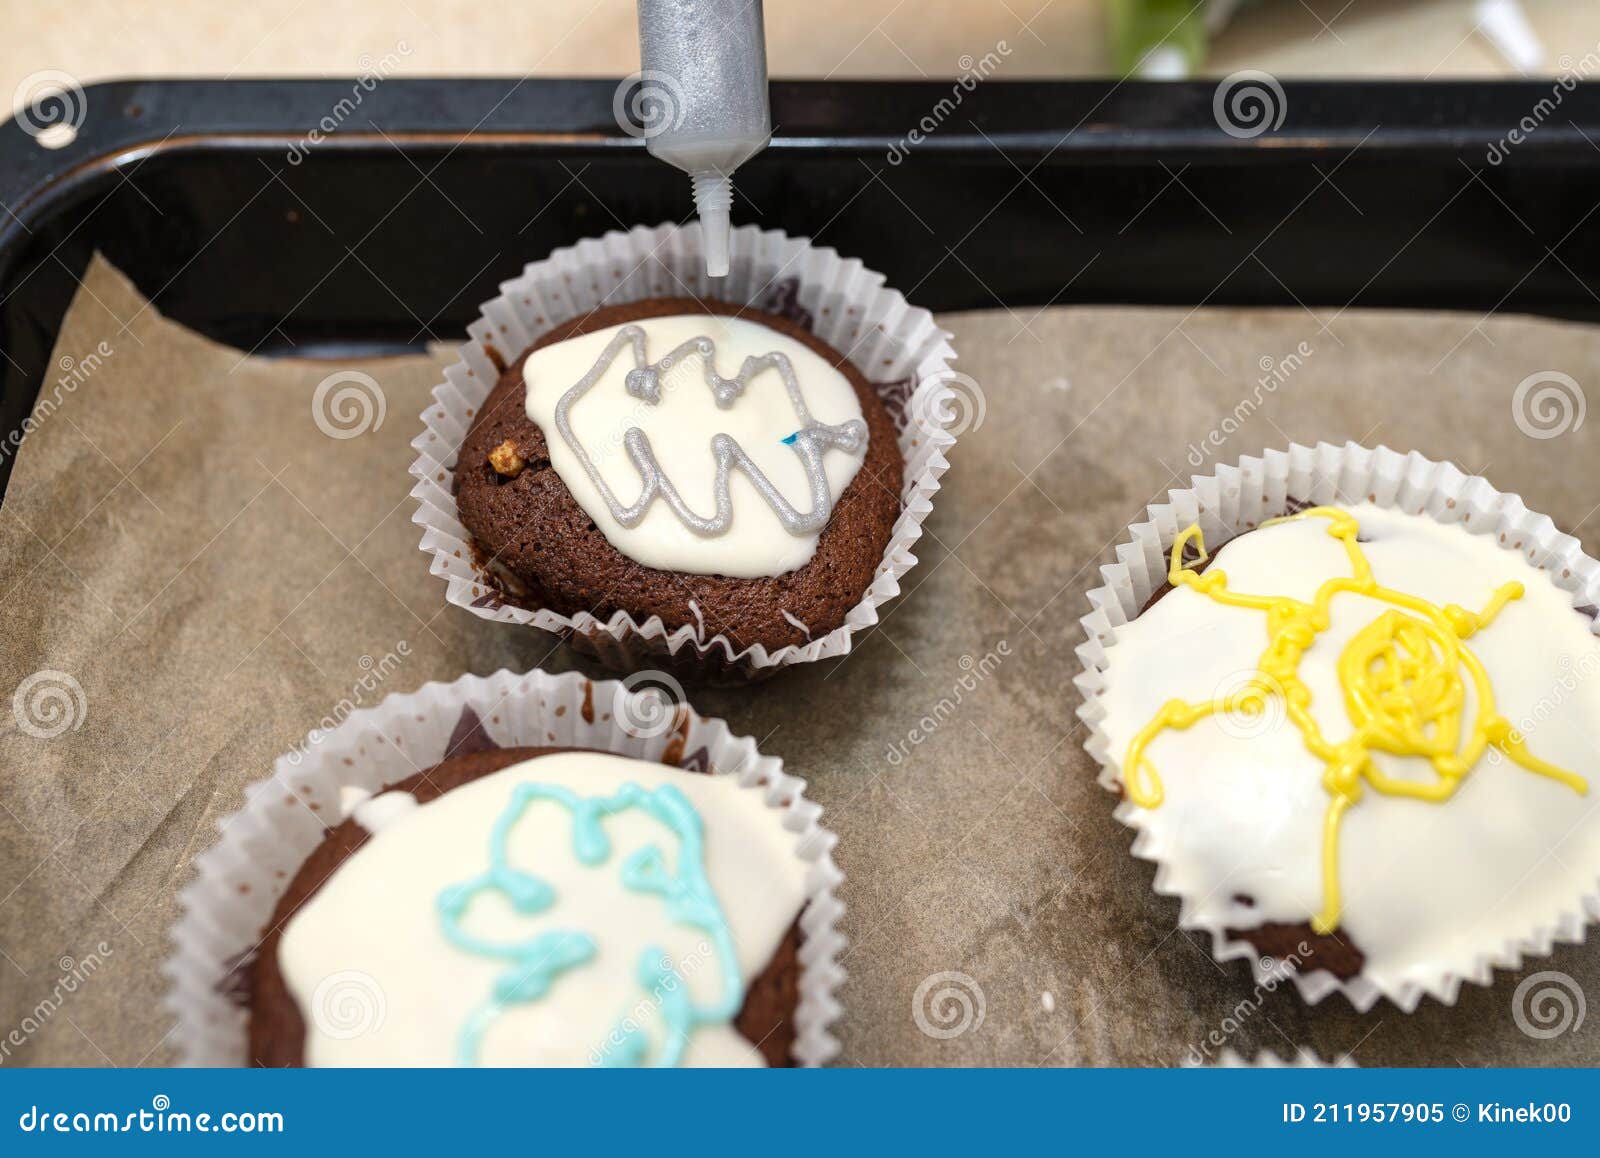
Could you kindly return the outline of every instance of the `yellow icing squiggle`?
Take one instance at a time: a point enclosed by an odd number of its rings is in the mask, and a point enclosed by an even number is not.
[[[1449,800],[1490,745],[1527,770],[1562,782],[1580,795],[1588,793],[1586,779],[1533,756],[1509,721],[1497,712],[1493,688],[1483,664],[1464,643],[1525,592],[1520,582],[1502,584],[1478,614],[1454,604],[1441,607],[1421,597],[1379,585],[1358,542],[1358,522],[1348,511],[1318,506],[1262,525],[1316,517],[1329,520],[1328,533],[1342,542],[1354,574],[1325,580],[1310,603],[1283,596],[1241,594],[1228,589],[1227,575],[1215,567],[1199,573],[1182,564],[1183,550],[1192,540],[1205,560],[1204,536],[1196,523],[1183,531],[1172,546],[1168,577],[1172,587],[1186,586],[1219,604],[1266,612],[1269,639],[1254,674],[1242,687],[1206,702],[1168,701],[1130,743],[1124,766],[1128,799],[1147,809],[1161,805],[1162,782],[1145,754],[1149,744],[1166,729],[1182,730],[1217,712],[1256,716],[1277,695],[1309,750],[1326,765],[1322,780],[1330,796],[1322,838],[1323,909],[1312,921],[1314,931],[1327,934],[1337,926],[1342,908],[1338,869],[1338,843],[1342,817],[1368,784],[1381,793],[1439,803]],[[1300,658],[1330,624],[1329,605],[1341,592],[1364,595],[1391,605],[1345,645],[1336,669],[1353,731],[1343,742],[1329,742],[1310,713],[1311,691],[1299,675]],[[1371,756],[1374,751],[1429,760],[1438,778],[1430,783],[1394,778],[1381,771]],[[1467,679],[1475,692],[1476,716],[1463,737]]]

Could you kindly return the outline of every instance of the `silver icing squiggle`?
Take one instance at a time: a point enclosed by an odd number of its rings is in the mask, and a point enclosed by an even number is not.
[[[647,362],[645,330],[636,324],[619,329],[593,367],[557,401],[554,422],[618,524],[629,529],[639,524],[656,497],[664,499],[683,525],[695,533],[709,538],[725,534],[732,522],[729,474],[736,468],[746,475],[789,533],[798,536],[818,532],[831,518],[832,495],[821,461],[826,450],[836,447],[853,454],[865,447],[868,433],[864,422],[857,418],[838,425],[823,424],[809,413],[789,358],[779,352],[747,357],[735,378],[724,378],[715,371],[715,341],[707,335],[685,341],[654,363]],[[700,357],[706,382],[719,409],[730,409],[757,375],[770,368],[780,375],[798,420],[799,430],[785,440],[800,458],[806,472],[811,499],[810,511],[795,510],[748,455],[738,441],[724,432],[713,435],[710,447],[716,463],[714,490],[716,510],[712,518],[703,517],[690,508],[661,469],[647,436],[637,427],[629,428],[623,442],[644,486],[633,504],[624,506],[612,492],[572,430],[568,411],[596,384],[622,350],[631,346],[636,367],[626,374],[625,387],[629,394],[653,406],[661,400],[661,376],[687,358]]]

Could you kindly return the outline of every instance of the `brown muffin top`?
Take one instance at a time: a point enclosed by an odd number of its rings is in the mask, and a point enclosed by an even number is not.
[[[752,578],[687,574],[648,568],[619,552],[582,509],[551,465],[544,431],[525,414],[524,354],[500,376],[463,443],[454,472],[459,512],[481,555],[479,562],[510,573],[516,583],[499,583],[505,600],[534,610],[546,608],[568,615],[588,612],[603,622],[621,610],[640,623],[658,615],[669,630],[688,625],[728,637],[738,652],[758,643],[770,651],[804,643],[841,625],[871,583],[898,517],[904,464],[893,422],[873,386],[844,356],[786,317],[717,302],[672,298],[608,307],[577,318],[542,335],[528,351],[589,332],[645,318],[697,313],[745,316],[810,347],[837,368],[855,390],[869,434],[867,453],[857,474],[841,495],[808,563],[780,576]],[[510,477],[501,470],[518,459],[521,464]]]

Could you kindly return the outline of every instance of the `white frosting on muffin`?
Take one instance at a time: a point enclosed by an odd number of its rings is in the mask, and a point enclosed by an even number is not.
[[[668,785],[687,797],[703,826],[705,875],[726,920],[744,985],[765,969],[805,901],[806,867],[780,813],[733,777],[691,774],[657,764],[593,751],[542,756],[476,779],[419,806],[407,794],[386,793],[357,805],[353,816],[373,833],[294,914],[278,946],[278,964],[306,1022],[305,1063],[312,1066],[459,1065],[463,1034],[508,968],[507,960],[465,950],[443,934],[439,904],[441,892],[479,876],[489,867],[491,834],[520,784],[559,786],[583,798],[607,797],[630,783],[650,792]],[[472,1061],[496,1066],[587,1065],[613,1060],[618,1025],[634,1024],[655,1052],[662,1045],[664,995],[642,987],[638,966],[645,947],[659,947],[671,959],[689,997],[702,1005],[715,1002],[725,980],[706,932],[670,916],[665,899],[622,884],[624,862],[650,844],[661,850],[668,868],[681,871],[682,846],[669,828],[641,809],[620,810],[602,822],[611,851],[600,863],[586,866],[574,853],[574,814],[556,803],[536,799],[509,828],[506,862],[554,888],[554,903],[542,913],[518,912],[507,894],[487,891],[469,904],[461,925],[475,938],[498,945],[525,943],[543,933],[580,932],[594,941],[593,958],[559,974],[541,998],[501,1004],[486,1021]],[[761,1055],[730,1023],[702,1025],[689,1034],[683,1065],[763,1065]]]
[[[779,369],[769,367],[751,375],[737,398],[720,406],[705,378],[706,359],[723,379],[738,378],[747,358],[786,357],[810,418],[829,427],[862,422],[860,403],[848,379],[808,346],[755,321],[728,316],[697,314],[643,319],[596,331],[532,351],[523,363],[527,416],[544,431],[554,469],[587,515],[618,551],[646,566],[671,571],[748,578],[779,575],[805,564],[815,552],[821,528],[798,533],[788,528],[746,472],[732,470],[726,482],[732,520],[720,534],[697,533],[658,495],[634,525],[622,522],[585,465],[585,458],[622,508],[634,505],[646,483],[625,442],[631,430],[642,433],[660,468],[693,513],[708,520],[717,514],[717,462],[711,440],[727,434],[793,510],[806,513],[814,508],[810,477],[793,437],[804,427]],[[857,447],[830,446],[819,456],[831,507],[852,480],[866,455],[865,425]],[[630,347],[616,352],[589,388],[570,404],[567,421],[577,446],[570,445],[557,422],[560,401],[603,362],[609,345],[630,325],[645,333],[645,362],[641,364]],[[628,389],[628,373],[657,362],[685,343],[704,338],[715,344],[712,354],[689,353],[659,374],[660,396],[652,401]]]
[[[1368,786],[1345,812],[1338,840],[1339,930],[1365,954],[1364,974],[1388,992],[1408,983],[1430,986],[1443,975],[1472,976],[1540,930],[1565,925],[1600,878],[1600,653],[1593,622],[1520,553],[1459,527],[1365,503],[1350,509],[1361,527],[1361,550],[1383,586],[1477,612],[1509,581],[1526,589],[1465,643],[1486,668],[1498,706],[1535,756],[1587,780],[1589,793],[1522,767],[1491,747],[1443,803],[1386,795]],[[1259,714],[1217,714],[1156,735],[1146,752],[1165,793],[1156,807],[1122,806],[1150,843],[1142,852],[1164,865],[1164,887],[1182,896],[1191,923],[1219,929],[1308,922],[1324,908],[1323,835],[1330,799],[1325,762],[1312,753],[1278,697],[1270,697]],[[1169,700],[1200,702],[1236,690],[1254,674],[1270,637],[1264,612],[1222,604],[1181,585],[1117,631],[1106,655],[1103,732],[1125,778],[1128,747]],[[1226,572],[1230,591],[1311,600],[1326,579],[1351,574],[1350,558],[1323,518],[1308,518],[1265,526],[1222,546],[1211,566]],[[1309,713],[1333,744],[1353,733],[1336,664],[1347,642],[1391,606],[1362,594],[1342,593],[1330,605],[1330,625],[1302,656],[1298,671],[1312,695]],[[1388,775],[1427,783],[1437,775],[1426,760],[1377,752],[1372,759]],[[1463,715],[1469,727],[1478,705],[1469,679]],[[1299,968],[1317,969],[1314,955]]]

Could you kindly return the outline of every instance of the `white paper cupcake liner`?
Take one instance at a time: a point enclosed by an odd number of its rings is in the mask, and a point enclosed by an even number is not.
[[[163,968],[172,985],[165,1001],[176,1022],[172,1039],[181,1065],[240,1066],[247,1064],[248,969],[283,891],[331,825],[341,822],[346,791],[374,792],[440,762],[447,751],[475,750],[466,735],[481,747],[562,746],[589,748],[733,777],[783,815],[784,826],[800,836],[797,854],[807,863],[807,903],[801,915],[800,980],[793,1059],[802,1066],[822,1066],[839,1051],[830,1029],[842,1012],[835,995],[846,974],[838,960],[846,941],[836,926],[845,908],[834,893],[844,878],[831,857],[837,837],[820,825],[821,807],[803,796],[804,781],[784,773],[780,758],[761,755],[753,739],[734,735],[723,721],[701,717],[682,703],[668,709],[660,699],[615,681],[591,681],[576,673],[500,673],[488,677],[464,676],[451,683],[433,683],[351,714],[344,722],[278,759],[272,776],[248,787],[244,807],[219,823],[219,842],[195,860],[196,878],[179,893],[181,915],[172,932],[174,951]]]
[[[1359,1068],[1348,1055],[1340,1055],[1331,1062],[1325,1061],[1314,1051],[1302,1047],[1285,1058],[1272,1049],[1261,1050],[1253,1059],[1245,1057],[1230,1047],[1221,1050],[1214,1061],[1207,1066],[1198,1066],[1188,1062],[1183,1063],[1183,1068],[1295,1068],[1299,1069],[1348,1068]]]
[[[900,580],[917,561],[913,552],[956,434],[946,427],[976,402],[952,389],[954,350],[929,311],[910,306],[901,293],[885,287],[883,276],[810,241],[747,226],[734,230],[731,273],[721,280],[705,276],[699,224],[616,231],[560,250],[502,285],[502,295],[486,303],[422,419],[425,429],[412,444],[419,456],[411,468],[423,551],[432,556],[431,572],[446,579],[448,601],[483,618],[557,632],[614,671],[661,667],[664,656],[676,670],[701,676],[727,674],[759,679],[783,666],[847,654],[855,633],[878,622],[880,606],[900,593]],[[506,604],[475,564],[469,532],[460,524],[454,493],[455,457],[477,411],[506,365],[511,364],[542,334],[573,317],[601,308],[661,296],[691,296],[731,302],[785,315],[840,351],[876,386],[896,425],[904,458],[902,510],[873,580],[842,625],[805,643],[770,652],[759,643],[740,651],[726,638],[687,624],[671,630],[655,615],[640,624],[621,610],[604,622],[587,613],[573,615]]]
[[[1130,527],[1111,564],[1101,567],[1103,584],[1087,594],[1092,611],[1080,619],[1086,638],[1076,649],[1083,668],[1074,681],[1084,698],[1077,712],[1088,728],[1085,749],[1101,764],[1100,784],[1114,793],[1121,779],[1120,754],[1112,752],[1102,728],[1108,650],[1114,646],[1117,628],[1131,620],[1166,579],[1171,546],[1182,529],[1198,522],[1208,544],[1217,544],[1289,511],[1290,499],[1315,505],[1371,503],[1497,536],[1520,550],[1580,607],[1600,606],[1600,563],[1585,554],[1579,540],[1558,530],[1549,517],[1530,511],[1518,496],[1497,491],[1483,478],[1414,453],[1323,443],[1243,458],[1237,466],[1220,466],[1214,475],[1192,477],[1190,488],[1170,491],[1166,503],[1148,506],[1146,520]],[[1574,897],[1568,910],[1551,926],[1531,929],[1521,941],[1484,952],[1465,975],[1443,970],[1427,984],[1407,983],[1385,989],[1363,974],[1344,981],[1325,970],[1297,971],[1263,956],[1247,941],[1229,937],[1222,926],[1202,920],[1193,912],[1193,899],[1174,887],[1149,832],[1139,823],[1143,810],[1126,799],[1116,807],[1116,819],[1137,831],[1132,853],[1157,865],[1155,891],[1181,899],[1181,927],[1210,932],[1217,961],[1247,958],[1258,983],[1291,977],[1304,1000],[1313,1004],[1338,991],[1363,1012],[1383,996],[1410,1013],[1425,995],[1453,1005],[1463,981],[1491,985],[1495,968],[1518,969],[1526,957],[1548,955],[1557,942],[1582,942],[1588,922],[1600,919],[1600,881],[1584,896]]]

